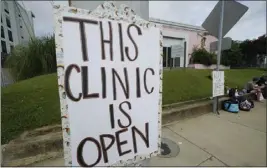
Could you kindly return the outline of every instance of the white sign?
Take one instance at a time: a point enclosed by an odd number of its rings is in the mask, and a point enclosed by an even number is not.
[[[58,73],[60,90],[62,115],[67,115],[62,117],[63,130],[68,130],[68,135],[63,131],[65,159],[70,149],[71,161],[71,166],[106,166],[114,164],[141,156],[147,158],[158,153],[160,145],[160,134],[159,130],[161,121],[161,82],[160,78],[161,66],[160,55],[162,49],[160,45],[161,40],[160,29],[155,27],[146,28],[121,21],[120,22],[107,19],[101,19],[88,15],[88,11],[80,9],[74,9],[79,12],[71,13],[67,6],[65,10],[56,9],[56,27],[57,59],[58,63],[64,61],[63,81],[60,77],[62,66],[58,65]],[[62,93],[62,86],[65,87]],[[62,94],[66,95],[65,99],[62,95]],[[70,141],[69,145],[64,144],[69,142]],[[57,22],[57,19],[62,20]]]
[[[184,55],[184,46],[180,45],[173,45],[171,49],[171,57],[174,58],[179,57],[183,57]]]
[[[213,86],[212,85],[213,89],[212,87],[213,93],[213,97],[221,96],[224,95],[224,71],[213,71],[212,74],[212,78]]]

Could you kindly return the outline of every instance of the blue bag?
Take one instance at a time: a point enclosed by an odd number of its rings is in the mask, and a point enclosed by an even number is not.
[[[232,100],[230,99],[223,102],[223,109],[226,111],[234,113],[238,113],[239,111],[239,102],[236,100]]]

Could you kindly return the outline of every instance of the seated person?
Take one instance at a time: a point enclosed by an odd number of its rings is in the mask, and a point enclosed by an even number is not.
[[[261,76],[259,80],[256,84],[262,88],[262,93],[264,98],[266,99],[267,97],[267,75],[262,75],[264,76]]]
[[[253,78],[252,81],[249,81],[246,86],[247,93],[255,93],[257,97],[257,100],[260,101],[262,94],[261,90],[263,90],[261,89],[265,87],[263,86],[264,85],[260,86],[256,83],[259,81],[259,78]]]

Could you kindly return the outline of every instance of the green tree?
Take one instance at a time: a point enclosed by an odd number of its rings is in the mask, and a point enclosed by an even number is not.
[[[194,47],[193,51],[192,56],[193,63],[197,63],[202,64],[209,66],[209,65],[217,63],[216,62],[216,55],[212,53],[210,53],[204,48],[198,48]]]
[[[245,67],[257,66],[263,62],[266,55],[266,35],[264,35],[257,38],[259,39],[240,41],[242,42],[234,41],[233,40],[232,45],[231,49],[223,51],[222,54],[222,64],[233,67],[247,66]]]
[[[241,46],[239,45],[241,44],[236,41],[232,41],[232,44],[231,49],[227,50],[224,50],[222,53],[222,59],[221,61],[223,65],[234,67],[238,67],[243,65],[244,63],[243,58],[242,60],[243,56],[243,55],[239,46]]]
[[[13,76],[16,80],[22,80],[45,74],[52,73],[56,72],[56,60],[55,43],[54,36],[47,36],[43,37],[37,38],[31,40],[27,45],[19,45],[14,48],[11,53],[8,57],[5,64],[6,67],[9,68]]]

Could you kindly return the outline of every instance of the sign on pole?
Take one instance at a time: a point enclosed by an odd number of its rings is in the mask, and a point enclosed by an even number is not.
[[[219,1],[216,5],[212,11],[203,23],[202,26],[204,28],[212,35],[218,38],[218,43],[217,64],[216,69],[218,72],[219,68],[221,59],[222,44],[223,38],[238,21],[246,12],[248,9],[248,7],[244,5],[233,0],[228,1],[224,0],[219,0]],[[217,111],[218,115],[219,114],[218,109],[218,97],[215,96],[213,106],[213,112]]]
[[[184,46],[180,45],[173,45],[171,49],[171,58],[182,57],[184,56]]]
[[[223,0],[224,1],[223,24],[222,37],[224,37],[230,30],[246,12],[248,9],[248,7],[240,3],[233,0]],[[216,5],[212,11],[203,23],[202,26],[204,28],[213,36],[219,38],[219,27],[221,10],[222,0],[221,0],[216,4]]]
[[[64,156],[66,166],[80,166],[84,167],[101,166],[112,166],[116,165],[123,166],[133,164],[156,155],[160,153],[161,137],[162,76],[162,36],[160,30],[157,26],[142,19],[135,15],[129,7],[122,6],[117,10],[111,2],[106,2],[94,11],[91,11],[58,5],[54,6],[56,49],[59,93],[60,97],[62,125],[64,145]]]
[[[224,71],[213,71],[212,74],[212,84],[213,82],[212,89],[212,96],[215,97],[224,95]]]
[[[225,50],[231,49],[232,43],[232,39],[229,37],[224,38],[222,40],[222,44],[221,49],[222,51]],[[210,52],[213,52],[218,51],[218,41],[213,41],[215,42],[211,42],[210,45]]]

